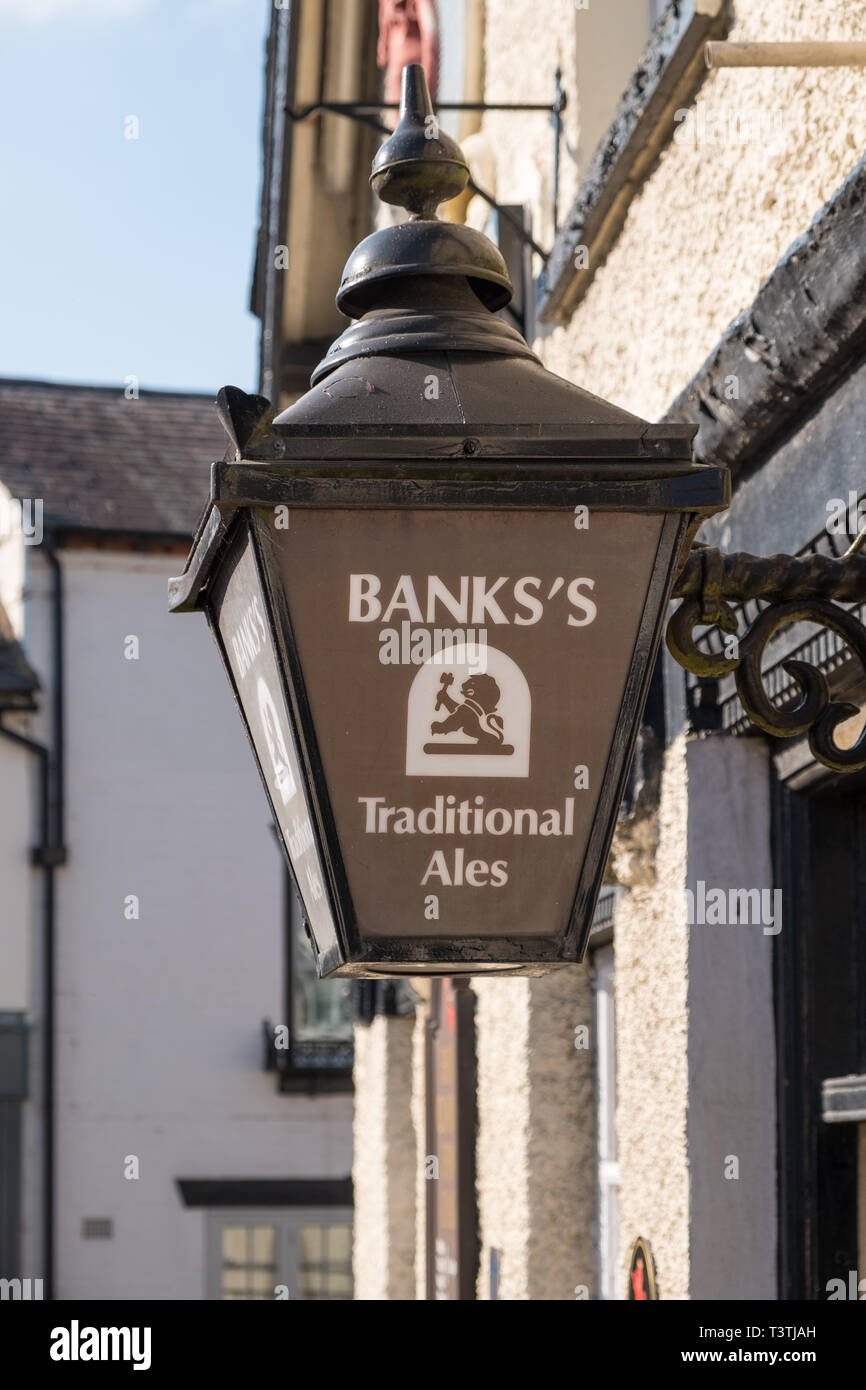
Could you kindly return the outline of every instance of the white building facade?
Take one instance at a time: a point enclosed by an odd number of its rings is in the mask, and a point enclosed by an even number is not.
[[[222,451],[216,412],[207,398],[149,395],[128,402],[119,391],[6,382],[0,475],[13,497],[42,502],[43,536],[10,530],[0,547],[0,597],[8,617],[0,678],[28,664],[39,680],[29,713],[0,688],[3,726],[14,735],[0,738],[0,1057],[4,1190],[0,1278],[42,1280],[43,1295],[60,1299],[351,1298],[351,1022],[340,985],[312,990],[291,887],[241,725],[205,624],[176,621],[167,612],[166,585],[194,525],[185,496],[200,496],[208,462]],[[16,733],[48,749],[48,835],[41,819],[43,756]]]

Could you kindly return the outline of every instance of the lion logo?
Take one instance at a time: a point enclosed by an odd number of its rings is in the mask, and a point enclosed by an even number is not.
[[[448,691],[454,680],[453,674],[447,673],[441,676],[435,703],[435,710],[446,709],[446,718],[433,721],[430,726],[430,734],[448,734],[460,731],[472,742],[444,741],[424,744],[424,753],[482,752],[508,756],[514,753],[514,748],[504,742],[504,725],[502,717],[496,712],[501,698],[500,686],[490,674],[472,674],[460,686],[463,701],[456,701]]]

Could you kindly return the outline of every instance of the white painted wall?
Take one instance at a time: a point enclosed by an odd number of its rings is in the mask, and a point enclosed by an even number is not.
[[[67,866],[58,873],[58,1248],[57,1297],[198,1299],[204,1288],[204,1213],[183,1209],[175,1184],[176,1177],[341,1177],[351,1173],[352,1096],[294,1097],[276,1095],[274,1076],[261,1072],[261,1019],[282,1015],[281,857],[269,828],[269,813],[240,720],[204,618],[166,613],[166,578],[180,568],[177,556],[67,550],[61,556],[66,578],[67,654]],[[28,654],[50,683],[48,632],[49,571],[43,557],[33,550]],[[28,1126],[29,1259],[37,1262],[38,1125],[35,1110]],[[82,1240],[80,1223],[88,1215],[113,1218],[113,1240]],[[140,900],[140,920],[125,919],[124,900],[134,893]],[[140,660],[124,659],[125,638],[139,638]],[[140,1179],[123,1178],[128,1154],[139,1159]],[[45,708],[34,724],[45,735]]]
[[[38,776],[33,755],[0,737],[0,878],[0,1011],[27,1011],[30,1003],[30,980],[29,957],[34,874],[29,861],[29,853],[35,837],[34,819],[31,809],[38,794]],[[19,719],[15,726],[22,727]]]

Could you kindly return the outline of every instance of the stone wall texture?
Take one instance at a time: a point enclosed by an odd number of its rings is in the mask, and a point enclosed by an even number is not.
[[[529,979],[475,980],[473,985],[477,997],[476,1022],[478,1078],[478,1113],[477,1184],[481,1243],[478,1286],[478,1298],[489,1299],[490,1248],[501,1251],[499,1298],[505,1300],[529,1299],[530,1185],[529,1148],[530,1098],[529,1040],[530,1030],[530,983]]]
[[[620,1173],[620,1237],[621,1285],[624,1292],[630,1247],[639,1234],[649,1241],[656,1258],[659,1288],[663,1299],[687,1299],[689,1286],[689,1179],[687,1141],[688,1069],[688,937],[684,907],[686,876],[688,794],[685,738],[670,747],[662,779],[655,883],[631,889],[616,905],[614,942],[617,1033],[617,1142]]]
[[[411,1112],[413,1018],[395,1018],[377,1015],[369,1026],[356,1026],[354,1078],[355,1087],[353,1176],[355,1199],[353,1264],[356,1301],[411,1300],[415,1298],[415,1194],[416,1143]]]
[[[571,1300],[580,1284],[593,1296],[595,1284],[595,1183],[594,1052],[575,1049],[575,1026],[587,1024],[593,1036],[592,993],[586,967],[572,967],[538,979],[476,980],[478,1055],[478,1118],[477,1183],[481,1245],[478,1298],[489,1299],[490,1250],[500,1251],[500,1300]]]

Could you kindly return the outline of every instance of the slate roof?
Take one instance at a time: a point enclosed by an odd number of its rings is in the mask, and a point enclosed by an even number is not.
[[[193,533],[208,494],[210,462],[222,458],[228,441],[219,422],[214,396],[142,390],[139,400],[125,400],[122,386],[98,387],[0,378],[0,479],[18,499],[43,499],[44,526],[189,538]]]

